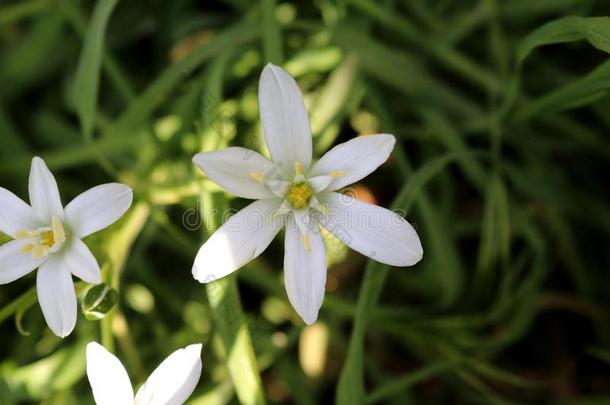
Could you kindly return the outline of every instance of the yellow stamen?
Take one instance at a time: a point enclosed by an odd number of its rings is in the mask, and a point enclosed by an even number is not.
[[[345,176],[348,173],[344,171],[331,171],[329,175],[334,178],[339,177]]]
[[[293,208],[298,209],[306,207],[308,205],[310,197],[314,194],[310,187],[306,182],[291,185],[289,190],[285,198],[289,201]]]
[[[260,183],[263,183],[264,181],[264,176],[260,173],[256,172],[252,172],[249,174],[252,179]]]
[[[23,239],[28,238],[33,236],[31,231],[25,230],[21,230],[17,232],[16,231],[15,238],[18,239]]]
[[[309,252],[312,250],[309,238],[307,234],[303,233],[302,235],[303,241],[304,246],[306,251]]]
[[[54,242],[55,242],[54,233],[53,231],[45,231],[40,238],[40,244],[46,247],[50,247],[53,246]]]
[[[52,219],[52,229],[53,239],[57,241],[62,243],[65,242],[66,238],[65,232],[62,224],[59,218],[55,216]]]
[[[297,177],[303,176],[304,172],[304,169],[302,164],[298,161],[296,161],[295,164],[295,173]]]
[[[43,258],[51,251],[56,252],[61,246],[57,244],[61,244],[65,242],[67,237],[62,222],[58,217],[54,216],[51,222],[51,227],[45,227],[33,230],[23,230],[16,233],[16,239],[30,239],[31,243],[23,246],[20,250],[23,253],[31,252],[32,257],[35,259]]]
[[[35,259],[39,259],[45,257],[47,253],[48,249],[46,246],[42,245],[37,245],[33,247],[32,253],[32,257]]]

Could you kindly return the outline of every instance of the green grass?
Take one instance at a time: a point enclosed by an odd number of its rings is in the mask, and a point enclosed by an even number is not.
[[[136,202],[124,220],[86,240],[103,267],[105,281],[119,292],[118,305],[98,322],[80,315],[74,334],[61,341],[46,328],[36,300],[34,275],[0,288],[0,404],[93,404],[85,372],[84,344],[99,340],[120,356],[137,386],[169,352],[197,341],[204,344],[202,377],[191,404],[260,403],[418,404],[425,403],[610,403],[610,288],[608,242],[610,235],[610,114],[610,6],[601,0],[359,0],[302,2],[229,0],[213,2],[162,2],[23,0],[0,3],[0,185],[26,199],[28,166],[33,155],[43,157],[57,177],[64,203],[91,186],[114,180],[133,186]],[[364,133],[393,133],[399,141],[388,163],[357,185],[381,205],[399,210],[414,224],[424,244],[424,260],[414,267],[400,270],[369,261],[334,241],[330,250],[327,294],[318,320],[329,340],[307,330],[288,302],[282,281],[283,243],[280,236],[261,257],[226,279],[202,287],[191,277],[191,265],[200,244],[222,223],[221,211],[245,205],[202,177],[190,161],[194,153],[237,145],[264,151],[256,95],[259,74],[267,61],[282,65],[298,80],[312,120],[316,158],[333,145]],[[305,359],[322,362],[321,372],[313,374]],[[89,286],[78,283],[81,300]]]

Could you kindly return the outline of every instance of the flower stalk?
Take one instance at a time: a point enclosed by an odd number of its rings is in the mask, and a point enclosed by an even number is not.
[[[210,306],[214,315],[214,320],[223,351],[221,355],[223,356],[240,402],[247,405],[265,404],[264,393],[252,340],[248,326],[248,320],[243,310],[235,277],[226,277],[204,285]],[[216,208],[221,213],[221,208],[227,205],[225,197],[218,193],[212,194],[206,191],[203,195],[204,209],[209,212],[214,212]],[[211,215],[204,217],[207,232],[214,232],[219,226],[219,219]]]

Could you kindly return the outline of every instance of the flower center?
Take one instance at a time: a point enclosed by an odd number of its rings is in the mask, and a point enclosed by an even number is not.
[[[16,237],[18,239],[30,239],[30,243],[22,247],[21,252],[26,253],[31,251],[31,254],[34,259],[39,259],[46,256],[50,253],[58,251],[66,240],[66,234],[62,222],[58,217],[54,216],[50,227],[45,227],[34,230],[24,230],[17,232]]]
[[[289,201],[293,208],[298,209],[303,208],[307,206],[311,197],[313,194],[311,187],[305,182],[299,182],[291,185],[285,198]]]

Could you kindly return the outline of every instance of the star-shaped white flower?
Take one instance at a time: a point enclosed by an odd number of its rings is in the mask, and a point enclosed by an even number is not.
[[[41,158],[33,157],[29,179],[29,193],[31,206],[6,189],[0,187],[0,231],[14,239],[0,247],[0,284],[6,284],[26,275],[37,268],[37,294],[47,325],[57,336],[64,337],[70,334],[75,325],[77,316],[77,301],[72,279],[72,274],[86,282],[96,284],[101,282],[100,268],[94,256],[81,239],[110,225],[120,218],[131,205],[133,197],[131,188],[123,184],[111,183],[97,186],[79,195],[63,208],[55,179]]]
[[[202,368],[201,359],[200,360],[202,344],[193,344],[174,352],[157,367],[138,391],[135,398],[129,377],[125,369],[119,360],[102,346],[94,342],[87,344],[86,352],[87,362],[87,374],[93,393],[96,405],[181,405],[187,400],[194,390],[200,378]]]
[[[197,154],[193,160],[211,180],[236,196],[257,200],[233,216],[207,240],[198,252],[193,269],[193,276],[202,283],[210,282],[227,275],[261,254],[280,230],[285,226],[284,282],[290,302],[307,325],[315,322],[324,296],[326,277],[326,254],[320,226],[326,229],[351,248],[380,262],[395,266],[410,266],[422,259],[423,251],[418,235],[408,222],[392,211],[335,192],[367,176],[387,160],[395,144],[395,137],[387,134],[361,136],[334,147],[312,165],[312,139],[309,121],[301,93],[294,79],[279,67],[269,64],[263,70],[259,84],[259,104],[265,139],[272,161],[253,151],[238,147]]]

